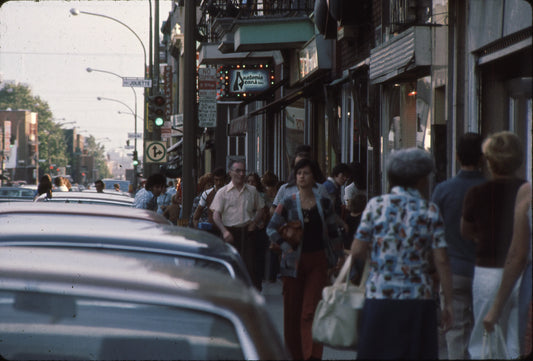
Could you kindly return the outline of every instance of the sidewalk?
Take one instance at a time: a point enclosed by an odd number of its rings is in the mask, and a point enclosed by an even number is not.
[[[283,312],[282,289],[282,282],[278,279],[275,283],[263,282],[263,291],[261,292],[265,298],[270,315],[278,330],[283,339]],[[356,351],[351,351],[335,349],[328,347],[324,347],[323,358],[325,360],[354,360],[357,354]]]

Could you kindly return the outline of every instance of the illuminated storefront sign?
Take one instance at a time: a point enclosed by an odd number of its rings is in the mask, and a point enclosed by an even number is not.
[[[268,64],[257,64],[255,65],[233,65],[220,67],[218,72],[219,80],[219,90],[218,99],[241,99],[259,94],[267,90],[274,85],[274,69]]]

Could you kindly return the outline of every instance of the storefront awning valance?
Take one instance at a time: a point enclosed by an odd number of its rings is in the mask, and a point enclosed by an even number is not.
[[[431,31],[430,27],[414,26],[404,32],[376,48],[371,51],[369,77],[372,83],[376,84],[394,81],[399,78],[410,73],[428,70],[432,63],[431,42]]]
[[[230,121],[230,126],[229,135],[233,136],[246,133],[247,132],[247,128],[248,120],[250,116],[247,112],[246,114],[239,116],[235,118]]]
[[[230,121],[230,129],[229,134],[234,135],[243,134],[247,132],[248,119],[254,116],[268,112],[274,112],[279,110],[283,108],[297,100],[304,95],[304,87],[300,87],[283,97],[275,100],[265,106],[235,118]]]

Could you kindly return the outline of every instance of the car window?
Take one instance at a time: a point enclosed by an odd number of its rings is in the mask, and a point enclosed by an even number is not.
[[[9,359],[167,359],[232,359],[245,359],[235,325],[228,319],[218,314],[195,308],[194,303],[179,305],[179,300],[173,300],[178,306],[166,306],[96,298],[80,297],[62,294],[52,294],[24,291],[0,291],[0,333],[2,337],[2,357]]]

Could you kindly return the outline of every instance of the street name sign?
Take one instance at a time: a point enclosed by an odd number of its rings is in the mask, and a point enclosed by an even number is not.
[[[143,136],[142,133],[140,133],[128,132],[128,137],[129,139],[133,139],[137,138],[138,139],[142,139]]]
[[[150,88],[152,85],[152,80],[150,79],[141,78],[129,77],[124,77],[122,78],[123,82],[123,87],[137,87]]]

